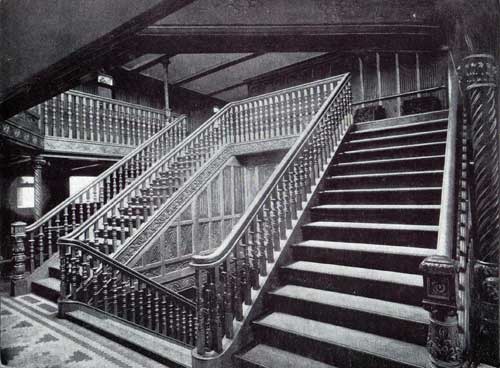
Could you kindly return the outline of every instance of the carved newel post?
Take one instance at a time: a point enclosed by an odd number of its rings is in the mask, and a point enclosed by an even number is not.
[[[475,201],[473,223],[476,236],[473,243],[474,269],[473,294],[473,310],[474,324],[477,329],[472,335],[472,345],[477,359],[495,366],[499,364],[498,349],[499,342],[498,333],[498,300],[498,261],[500,245],[500,176],[498,115],[496,105],[496,89],[497,67],[493,56],[485,54],[466,56],[461,72],[461,81],[466,91],[466,105],[471,123],[471,137],[474,165],[473,189]]]
[[[424,280],[424,288],[425,296],[423,302],[424,308],[430,312],[430,323],[428,331],[427,346],[430,358],[430,363],[432,367],[460,367],[463,359],[463,350],[462,341],[459,334],[456,297],[456,283],[457,265],[448,257],[436,255],[436,256],[427,257],[420,265],[420,270],[423,274]]]
[[[11,296],[21,295],[27,293],[27,287],[26,270],[25,259],[26,261],[24,239],[26,235],[25,231],[26,227],[26,223],[22,222],[16,222],[11,225],[12,248],[13,258],[13,269],[11,279]]]
[[[34,174],[34,216],[35,220],[40,219],[43,213],[44,198],[43,179],[43,168],[47,162],[40,157],[36,157],[33,162]]]

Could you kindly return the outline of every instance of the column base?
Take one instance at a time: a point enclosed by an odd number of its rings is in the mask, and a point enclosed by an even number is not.
[[[10,296],[14,297],[17,296],[27,294],[29,291],[27,278],[22,278],[24,279],[17,279],[19,280],[11,279],[11,283]]]

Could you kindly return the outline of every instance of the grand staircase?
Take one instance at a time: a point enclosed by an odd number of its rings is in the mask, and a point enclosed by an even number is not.
[[[292,261],[279,269],[279,286],[264,295],[264,314],[252,322],[252,328],[255,335],[255,344],[237,355],[236,362],[241,367],[286,367],[292,365],[298,367],[425,367],[428,363],[428,355],[425,347],[429,315],[421,306],[423,297],[423,279],[419,271],[419,264],[426,257],[436,253],[447,123],[447,110],[411,116],[357,124],[346,137],[328,168],[324,187],[317,196],[317,202],[310,210],[310,220],[302,226],[302,240],[292,244]]]

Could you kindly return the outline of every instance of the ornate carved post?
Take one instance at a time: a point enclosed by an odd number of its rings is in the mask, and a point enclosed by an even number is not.
[[[12,248],[13,254],[13,272],[11,278],[11,296],[26,294],[28,290],[26,275],[26,267],[25,262],[26,260],[24,239],[26,236],[26,223],[22,222],[16,222],[11,225]]]
[[[43,168],[47,162],[40,157],[36,157],[33,162],[34,174],[34,207],[33,211],[35,220],[37,220],[42,216],[43,210],[44,199],[43,186]]]
[[[466,103],[470,120],[472,149],[474,164],[473,189],[475,201],[474,208],[473,224],[476,236],[473,243],[474,265],[474,283],[473,312],[477,329],[472,336],[472,342],[475,356],[481,361],[494,365],[499,364],[498,349],[499,342],[498,321],[499,308],[498,283],[499,278],[498,261],[500,245],[500,189],[499,136],[496,90],[497,67],[493,56],[484,54],[466,56],[461,72],[461,79],[466,91]]]
[[[455,287],[455,282],[457,270],[454,262],[448,257],[435,255],[427,258],[420,264],[420,270],[423,274],[424,280],[424,290],[425,296],[423,302],[424,308],[430,312],[430,323],[428,332],[427,347],[429,352],[431,367],[437,367],[448,368],[461,366],[463,357],[463,350],[459,334]]]

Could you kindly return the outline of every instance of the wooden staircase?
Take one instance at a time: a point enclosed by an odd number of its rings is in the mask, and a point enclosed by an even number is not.
[[[279,286],[264,297],[264,315],[253,322],[255,345],[237,355],[236,362],[241,367],[378,367],[425,367],[428,363],[428,354],[425,348],[429,315],[421,306],[423,295],[423,280],[418,268],[422,259],[435,253],[437,239],[447,121],[447,110],[399,118],[357,124],[341,145],[340,152],[329,165],[325,187],[317,197],[317,204],[310,209],[310,221],[302,226],[303,240],[292,245],[292,262],[279,270]]]

